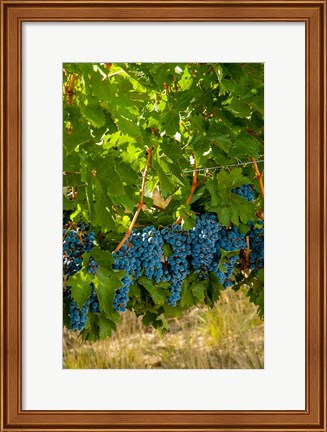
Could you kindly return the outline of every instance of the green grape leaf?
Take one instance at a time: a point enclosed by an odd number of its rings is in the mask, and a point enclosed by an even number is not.
[[[81,270],[75,274],[68,279],[67,285],[71,287],[71,295],[73,299],[78,305],[81,308],[84,304],[91,294],[91,289],[90,284],[92,280],[91,276],[85,271]]]
[[[88,99],[88,103],[87,105],[81,104],[80,106],[81,114],[90,122],[93,127],[99,128],[105,125],[105,116],[103,110],[99,104],[96,99],[90,100],[92,99]]]
[[[166,108],[161,115],[159,120],[161,127],[166,133],[167,135],[171,136],[175,135],[175,133],[179,131],[179,111],[178,111],[169,103],[167,103]]]
[[[228,153],[232,145],[232,142],[229,136],[215,133],[210,133],[212,134],[208,134],[205,138],[207,142],[211,145],[211,148],[215,147],[215,146],[219,148],[225,152],[226,153]]]
[[[209,285],[208,283],[207,293],[209,297],[212,302],[216,302],[219,298],[221,293],[224,289],[223,285],[219,282],[217,275],[213,272],[212,271],[209,275]]]
[[[206,284],[205,284],[201,282],[196,282],[191,285],[191,289],[194,296],[197,302],[198,303],[203,301],[205,296]]]
[[[192,76],[187,67],[186,67],[181,78],[178,82],[178,84],[182,91],[188,90],[192,87],[193,81],[193,80]]]
[[[104,268],[109,270],[111,269],[111,265],[114,261],[113,255],[109,251],[103,250],[99,247],[93,247],[93,249],[88,254],[88,255],[93,257],[93,258],[101,268]],[[86,255],[85,253],[83,256]]]
[[[156,313],[146,312],[143,317],[142,320],[143,324],[146,326],[150,325],[148,324],[153,324],[156,320],[158,315]]]
[[[233,189],[245,184],[250,184],[251,182],[247,177],[243,176],[241,168],[236,168],[229,172],[221,170],[215,178],[207,181],[206,185],[211,197],[210,201],[206,203],[206,210],[216,212],[221,223],[225,226],[229,227],[232,223],[238,226],[242,223],[246,224],[249,220],[254,220],[255,216],[255,204],[246,200],[238,195],[232,192]]]
[[[183,228],[184,230],[188,230],[192,229],[195,225],[196,221],[196,215],[191,209],[189,205],[182,205],[177,209],[176,214],[177,217],[182,217],[183,221]]]
[[[115,294],[116,290],[122,287],[121,276],[113,271],[108,270],[102,267],[99,267],[96,272],[95,278],[92,281],[95,285],[97,296],[99,301],[100,309],[112,316],[113,310],[113,301]]]
[[[95,201],[93,204],[94,211],[94,215],[92,221],[93,225],[99,225],[104,231],[109,230],[114,230],[115,226],[114,217],[112,209],[113,204],[108,194],[106,187],[100,180],[96,179],[94,182],[94,195]]]
[[[130,300],[131,299],[134,303],[137,299],[137,301],[141,300],[141,290],[139,284],[136,282],[135,282],[131,285],[129,293]]]
[[[66,156],[71,155],[80,145],[85,144],[91,141],[92,137],[91,136],[91,132],[88,124],[79,121],[77,112],[73,112],[75,113],[69,119],[69,123],[65,124],[63,130],[64,130],[63,137],[63,144]]]
[[[144,276],[141,276],[138,280],[138,281],[148,292],[156,305],[163,305],[166,301],[167,298],[169,294],[169,291],[159,286],[155,285],[148,279]],[[165,284],[160,284],[163,285]]]
[[[114,322],[109,319],[104,318],[102,315],[100,315],[98,316],[99,336],[99,340],[104,339],[112,335],[112,332],[116,330],[116,326]]]
[[[258,306],[258,311],[260,316],[263,318],[264,314],[264,269],[260,269],[259,271],[255,273],[251,273],[250,278],[252,279],[249,282],[247,279],[246,283],[249,284],[250,288],[247,292],[248,297],[249,297],[251,302]]]
[[[158,333],[163,334],[164,331],[169,331],[170,327],[168,322],[165,317],[164,314],[161,314],[156,318],[154,327],[160,332]]]
[[[169,179],[167,175],[159,165],[157,167],[157,173],[159,178],[160,190],[161,194],[164,199],[166,198],[174,192],[175,192],[176,188],[175,184]]]
[[[237,117],[243,118],[246,117],[250,117],[252,112],[251,108],[250,107],[247,103],[245,103],[240,99],[235,98],[234,96],[226,106],[226,109],[231,112],[231,113]]]
[[[187,309],[194,305],[196,301],[192,292],[189,288],[190,287],[185,287],[182,292],[181,301],[181,306],[186,309]]]
[[[236,145],[232,148],[228,154],[229,157],[237,156],[238,157],[247,157],[251,156],[256,158],[263,153],[263,146],[261,141],[254,136],[246,132],[241,132],[236,139]]]

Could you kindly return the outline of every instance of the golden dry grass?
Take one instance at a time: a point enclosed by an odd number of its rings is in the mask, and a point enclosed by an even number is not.
[[[258,317],[255,306],[250,303],[243,291],[235,292],[229,289],[222,293],[220,300],[212,310],[204,306],[200,308],[196,307],[191,310],[181,319],[174,319],[170,321],[171,331],[162,336],[150,327],[144,327],[140,319],[137,319],[133,313],[125,312],[115,334],[106,340],[90,343],[85,343],[73,332],[64,330],[63,360],[64,368],[81,369],[105,369],[109,368],[138,369],[156,368],[161,369],[222,369],[256,369],[263,368],[264,362],[264,328],[263,321]]]

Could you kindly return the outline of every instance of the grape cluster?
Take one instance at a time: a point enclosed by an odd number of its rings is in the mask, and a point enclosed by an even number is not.
[[[217,276],[220,283],[226,288],[227,288],[233,285],[233,282],[229,279],[232,275],[234,271],[235,267],[236,264],[239,258],[239,255],[231,255],[233,256],[227,258],[225,262],[223,263],[224,271],[222,271],[219,269],[215,272]]]
[[[214,270],[219,260],[220,254],[220,248],[217,246],[221,236],[222,228],[215,215],[206,213],[198,217],[197,215],[196,224],[191,233],[192,246],[191,249],[192,254],[191,257],[191,262],[194,269],[201,272],[206,273]]]
[[[63,234],[63,269],[64,275],[70,276],[74,274],[81,269],[82,265],[82,255],[86,252],[90,252],[94,245],[94,232],[88,233],[88,227],[81,222],[76,224],[72,222],[68,222],[64,225]]]
[[[87,320],[87,314],[89,311],[93,313],[99,312],[99,305],[94,286],[95,285],[91,284],[91,296],[89,297],[81,308],[78,305],[74,300],[71,300],[70,305],[69,311],[70,321],[70,330],[77,330],[81,331],[85,327]]]
[[[128,293],[131,285],[132,285],[132,279],[128,276],[126,276],[121,279],[122,285],[122,287],[116,291],[114,299],[113,304],[114,309],[119,312],[123,312],[126,310],[126,306],[129,299],[128,297]]]
[[[232,189],[232,192],[240,196],[250,202],[253,202],[255,197],[254,190],[253,190],[251,185],[250,184],[246,184],[239,187]]]
[[[247,246],[246,242],[245,235],[241,234],[238,228],[236,227],[232,227],[234,228],[222,228],[220,232],[220,235],[218,241],[217,247],[218,247],[226,251],[232,251],[236,250],[245,249]]]
[[[98,270],[99,265],[100,264],[98,264],[94,261],[93,257],[90,257],[88,265],[88,273],[95,275],[96,273],[97,268]]]
[[[223,227],[220,232],[220,237],[216,247],[227,252],[234,251],[238,251],[247,247],[245,235],[241,234],[241,233],[237,227],[227,228]],[[234,254],[231,256],[225,258],[225,262],[223,263],[224,271],[217,269],[215,272],[218,278],[220,283],[224,285],[225,289],[233,285],[233,283],[230,279],[234,271],[239,258],[239,254]]]
[[[133,280],[131,276],[136,269],[135,258],[132,258],[133,251],[127,248],[124,244],[120,250],[113,254],[114,258],[114,262],[113,267],[114,270],[124,270],[126,274],[121,280],[122,286],[115,293],[113,304],[114,309],[119,312],[125,312],[128,299],[128,293]]]
[[[181,299],[181,291],[183,283],[190,270],[189,269],[189,263],[187,259],[191,252],[191,246],[190,246],[192,239],[188,232],[182,230],[181,226],[175,224],[168,228],[162,229],[162,234],[164,242],[172,247],[172,254],[167,257],[163,267],[163,276],[161,279],[163,282],[168,281],[170,282],[169,291],[170,291],[170,295],[168,299],[168,303],[173,306],[176,306],[177,301]]]
[[[221,271],[218,266],[221,258],[221,251],[223,250],[227,252],[232,251],[237,251],[246,248],[246,242],[245,235],[242,234],[237,227],[230,228],[226,228],[220,225],[216,216],[211,214],[204,214],[197,218],[197,222],[192,234],[192,265],[195,270],[202,272],[202,277],[206,278],[208,272],[214,272],[217,276],[220,282],[226,288],[234,284],[229,280],[233,273],[239,257],[239,255],[234,255],[230,257],[226,257],[223,266],[225,270]]]
[[[75,301],[71,299],[70,306],[69,317],[70,315],[70,328],[73,330],[77,329],[81,331],[84,328],[87,321],[87,314],[89,311],[93,313],[100,312],[98,299],[93,282],[90,284],[91,290],[91,294],[84,304],[81,309]],[[71,294],[69,289],[68,294],[69,298],[71,298]]]
[[[75,301],[71,300],[69,312],[70,320],[70,329],[73,330],[79,330],[81,331],[85,326],[87,319],[87,315],[89,308],[89,300],[87,300],[81,309],[79,307]]]
[[[123,286],[116,291],[113,304],[115,310],[120,311],[125,311],[128,300],[128,293],[133,280],[144,274],[149,279],[153,279],[156,283],[168,281],[172,284],[170,288],[171,295],[168,301],[175,306],[180,297],[180,292],[182,283],[187,274],[186,268],[188,264],[185,257],[190,254],[182,238],[184,233],[177,234],[182,228],[175,224],[171,229],[161,231],[152,226],[147,227],[142,230],[134,230],[132,234],[128,247],[124,245],[118,252],[114,253],[115,262],[113,268],[117,270],[124,270],[126,274],[121,280]],[[173,250],[173,254],[167,258],[167,262],[163,262],[163,247],[165,242],[171,245]],[[169,234],[174,231],[174,235]]]
[[[162,255],[162,247],[164,243],[161,232],[152,226],[148,226],[141,231],[134,230],[132,235],[130,248],[131,258],[135,260],[134,264],[136,273],[138,276],[143,268],[144,274],[148,279],[154,278],[155,282],[160,282],[163,274],[161,259]]]
[[[91,288],[91,295],[89,298],[90,303],[89,304],[89,308],[91,312],[95,313],[100,312],[98,299],[97,296],[94,284],[92,283],[90,284]]]
[[[64,213],[63,244],[63,272],[66,277],[72,276],[82,268],[82,255],[86,252],[90,252],[94,245],[95,236],[93,232],[88,232],[88,226],[81,222],[75,223],[70,220],[68,214]],[[69,311],[70,321],[70,328],[73,330],[77,329],[80,330],[84,328],[87,321],[87,314],[90,309],[93,312],[99,312],[99,305],[94,285],[91,283],[91,294],[89,298],[81,308],[78,305],[71,297],[70,289],[67,285],[65,295],[71,299]],[[91,274],[95,274],[97,269],[99,266],[91,256],[88,265],[88,272]]]
[[[134,229],[130,237],[129,248],[124,244],[120,250],[113,254],[115,260],[113,268],[117,270],[124,270],[126,274],[121,280],[122,286],[115,294],[113,305],[114,309],[118,311],[125,311],[128,300],[128,293],[134,279],[137,279],[143,272],[146,277],[150,279],[154,278],[156,282],[160,282],[163,275],[161,261],[163,241],[160,231],[156,230],[154,226],[149,226],[140,231]]]
[[[264,234],[263,221],[260,220],[256,223],[261,226],[256,228],[253,223],[250,224],[251,228],[249,234],[250,246],[251,244],[250,253],[250,270],[258,270],[264,267]]]

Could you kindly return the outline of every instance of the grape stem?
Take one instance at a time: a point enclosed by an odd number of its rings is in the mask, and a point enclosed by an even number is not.
[[[262,196],[264,199],[264,187],[262,179],[263,175],[263,171],[261,174],[260,172],[257,165],[255,158],[252,157],[250,158],[253,164],[253,166],[257,180],[258,180]]]
[[[192,180],[191,191],[186,201],[186,205],[189,205],[192,199],[196,188],[198,184],[197,177],[197,171],[196,160],[194,156],[193,173]],[[183,219],[180,215],[175,223],[176,224],[181,224]]]
[[[139,202],[135,213],[128,230],[125,234],[125,235],[118,245],[114,251],[114,253],[115,253],[120,250],[132,232],[138,217],[140,213],[144,203],[144,197],[146,178],[151,158],[153,149],[153,145],[149,150],[145,168],[142,175],[142,183],[141,187],[140,200]]]

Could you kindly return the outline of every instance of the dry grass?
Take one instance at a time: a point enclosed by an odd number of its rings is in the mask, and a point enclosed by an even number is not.
[[[161,336],[153,329],[144,327],[140,320],[136,318],[134,314],[127,312],[122,315],[122,319],[115,334],[106,340],[90,343],[85,343],[73,332],[64,330],[64,368],[83,369],[105,369],[109,368],[138,369],[156,368],[161,369],[219,369],[223,368],[232,369],[256,369],[263,368],[264,327],[263,322],[257,315],[255,306],[251,304],[242,291],[236,293],[229,289],[222,293],[220,300],[212,310],[205,307],[191,309],[182,319],[174,319],[170,322],[172,331]]]

